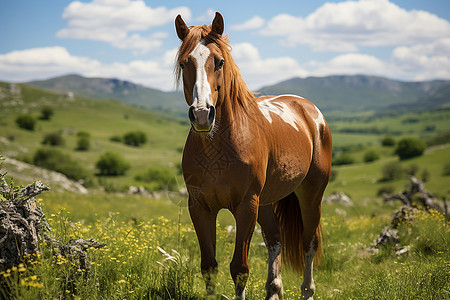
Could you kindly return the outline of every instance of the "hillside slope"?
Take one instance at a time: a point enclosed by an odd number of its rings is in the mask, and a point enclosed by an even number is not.
[[[184,96],[179,92],[165,92],[158,90],[145,87],[128,81],[124,81],[116,79],[100,78],[87,78],[77,75],[72,74],[47,80],[29,82],[26,84],[61,93],[74,92],[76,96],[99,99],[115,99],[127,104],[147,109],[163,111],[174,114],[186,114],[187,105],[184,100]]]

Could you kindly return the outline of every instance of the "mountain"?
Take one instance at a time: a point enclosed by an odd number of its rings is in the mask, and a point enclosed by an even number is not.
[[[380,77],[360,75],[352,76],[338,76],[294,78],[269,86],[264,87],[257,91],[260,95],[294,94],[302,96],[312,101],[324,111],[357,112],[365,111],[384,112],[391,111],[395,112],[416,109],[437,108],[450,105],[450,81],[440,80],[421,82],[403,82]],[[138,107],[161,111],[182,117],[186,116],[187,105],[181,92],[164,92],[139,85],[126,81],[116,79],[98,78],[87,78],[77,75],[69,75],[42,81],[34,81],[27,84],[58,92],[64,92],[73,91],[75,95],[100,99],[114,99]]]
[[[323,110],[328,111],[342,110],[349,111],[355,111],[395,109],[395,110],[402,109],[406,107],[423,108],[436,108],[444,105],[450,103],[450,81],[438,80],[423,82],[405,82],[392,80],[380,77],[360,75],[353,76],[335,76],[321,77],[295,78],[284,81],[274,85],[265,87],[259,90],[260,95],[294,94],[302,96],[312,101]]]
[[[72,74],[47,80],[27,82],[26,84],[57,92],[65,93],[70,91],[76,95],[88,98],[105,99],[115,99],[127,104],[142,108],[162,111],[174,114],[179,114],[186,115],[187,106],[184,100],[183,94],[179,92],[165,92],[129,82],[116,79],[100,78],[87,78],[77,75]]]

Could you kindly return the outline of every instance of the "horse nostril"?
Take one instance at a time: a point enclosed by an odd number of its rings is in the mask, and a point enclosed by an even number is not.
[[[216,110],[214,106],[211,106],[209,110],[208,119],[209,123],[212,124],[213,124],[215,118]]]
[[[188,111],[188,115],[191,122],[194,122],[196,118],[195,117],[194,112],[193,114],[194,109],[195,108],[191,106]]]

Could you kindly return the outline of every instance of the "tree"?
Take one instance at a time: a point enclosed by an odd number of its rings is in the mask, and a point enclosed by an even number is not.
[[[372,149],[365,152],[364,157],[364,162],[372,162],[378,160],[380,157],[379,153],[375,150]]]
[[[49,133],[44,136],[44,138],[41,143],[44,145],[48,144],[49,145],[54,146],[58,146],[66,144],[60,132],[52,132],[54,133]]]
[[[22,114],[24,115],[19,115],[16,119],[16,123],[20,128],[32,131],[34,130],[36,122],[35,118],[28,114]]]
[[[54,112],[53,108],[49,106],[43,106],[41,110],[41,114],[40,119],[43,120],[51,120],[49,119],[53,116]]]
[[[400,160],[403,160],[415,157],[422,155],[424,151],[426,148],[426,143],[421,140],[417,138],[407,137],[400,140],[396,148],[395,153],[399,156]]]
[[[146,143],[147,139],[147,138],[144,132],[140,131],[134,131],[132,132],[126,133],[123,138],[124,143],[127,145],[135,146],[137,147],[141,145]]]
[[[89,150],[91,144],[90,141],[90,135],[89,133],[84,131],[81,131],[77,133],[78,140],[77,141],[77,146],[76,150],[83,151],[85,151]]]
[[[130,164],[118,153],[111,151],[105,151],[100,157],[96,164],[96,167],[99,171],[99,175],[113,176],[124,175],[129,168],[130,168]]]

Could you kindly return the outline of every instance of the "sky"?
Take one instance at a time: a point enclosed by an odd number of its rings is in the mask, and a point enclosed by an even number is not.
[[[0,81],[21,82],[46,79],[67,74],[78,74],[88,77],[104,77],[125,80],[166,91],[175,90],[173,71],[175,55],[180,42],[174,28],[174,19],[180,13],[188,25],[210,24],[217,10],[222,13],[232,49],[232,54],[246,82],[252,90],[295,77],[366,74],[404,81],[422,81],[438,79],[450,79],[450,0],[367,0],[338,1],[262,0],[192,1],[170,0],[89,0],[78,1],[64,0],[0,0]]]

